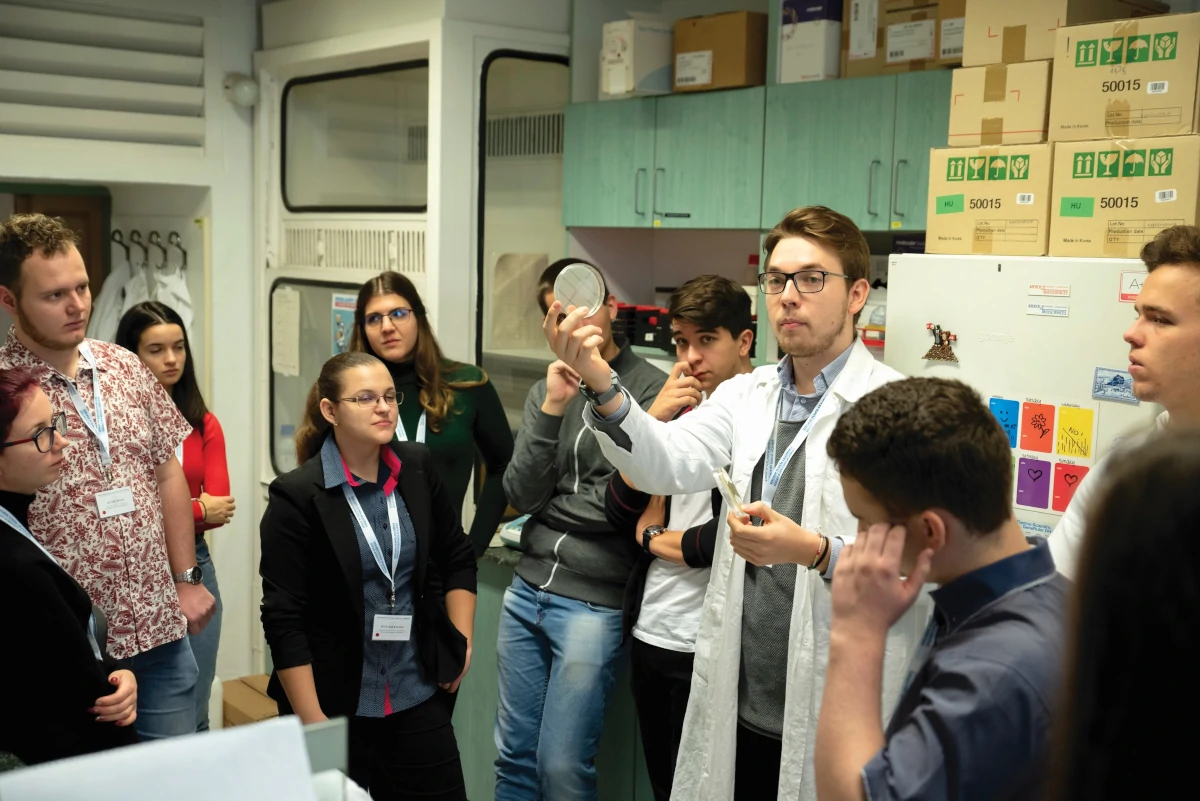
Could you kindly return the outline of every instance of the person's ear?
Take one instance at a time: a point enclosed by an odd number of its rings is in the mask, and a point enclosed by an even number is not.
[[[917,533],[921,538],[923,548],[930,548],[936,553],[940,551],[946,546],[948,527],[947,522],[939,512],[932,510],[927,510],[918,516],[915,528],[910,527],[910,533]]]
[[[11,316],[15,318],[17,316],[18,300],[16,293],[12,291],[9,287],[0,285],[0,306]]]
[[[618,314],[618,303],[614,295],[610,293],[605,300],[605,305],[608,310],[610,322],[615,320]]]
[[[755,333],[749,329],[745,329],[737,339],[739,357],[744,358],[748,357],[750,353],[753,344]]]
[[[328,399],[323,398],[320,403],[321,414],[327,422],[334,426],[337,426],[336,410],[333,403]]]
[[[859,279],[852,284],[849,290],[848,312],[854,316],[863,310],[870,292],[870,285],[866,279]]]

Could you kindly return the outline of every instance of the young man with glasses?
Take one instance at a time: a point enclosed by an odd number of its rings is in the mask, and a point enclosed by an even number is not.
[[[836,469],[824,449],[838,417],[864,394],[901,376],[875,360],[855,335],[855,321],[868,295],[869,248],[851,220],[827,208],[815,205],[791,211],[766,237],[767,267],[759,283],[776,336],[786,356],[778,363],[726,381],[702,406],[666,425],[632,405],[599,350],[600,333],[573,312],[558,324],[559,306],[551,307],[543,326],[556,355],[577,372],[595,399],[583,414],[609,460],[641,490],[658,494],[692,493],[713,488],[713,470],[728,466],[746,512],[723,520],[718,540],[728,537],[731,548],[718,547],[697,638],[692,689],[671,797],[685,801],[725,801],[729,799],[816,798],[812,753],[823,684],[830,609],[828,582],[843,544],[853,540],[858,528],[844,501]],[[883,699],[891,707],[923,626],[914,613],[889,633]]]
[[[92,307],[88,276],[73,233],[59,219],[36,215],[14,215],[0,225],[0,305],[16,320],[0,352],[0,368],[25,368],[33,373],[55,409],[65,411],[72,449],[58,482],[38,492],[29,512],[30,530],[79,583],[108,618],[108,650],[115,658],[127,660],[139,684],[137,730],[143,740],[193,733],[196,725],[194,694],[198,671],[186,634],[202,631],[215,611],[215,599],[203,585],[196,557],[192,505],[187,481],[174,450],[192,430],[167,393],[136,355],[116,345],[84,338]]]

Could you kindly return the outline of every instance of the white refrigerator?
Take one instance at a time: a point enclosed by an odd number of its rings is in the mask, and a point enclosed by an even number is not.
[[[1049,535],[1089,468],[1122,436],[1151,426],[1161,407],[1133,399],[1127,371],[1129,348],[1122,335],[1135,318],[1134,302],[1147,273],[1138,260],[986,256],[893,255],[889,259],[885,362],[907,376],[928,376],[959,379],[979,391],[1009,436],[1014,474],[1013,500],[1018,519],[1028,534]]]

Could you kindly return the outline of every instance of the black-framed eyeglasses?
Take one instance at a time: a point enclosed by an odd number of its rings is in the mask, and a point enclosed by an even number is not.
[[[49,453],[54,445],[54,439],[56,435],[66,438],[67,430],[67,425],[65,413],[61,412],[51,417],[51,424],[34,432],[33,436],[28,438],[0,443],[0,450],[17,445],[33,442],[40,453]]]
[[[377,313],[368,314],[365,318],[365,325],[369,328],[378,328],[382,323],[385,316],[392,321],[394,326],[405,320],[413,313],[412,309],[400,307],[391,310],[385,314]]]
[[[381,397],[387,406],[393,406],[397,404],[397,393],[394,391],[390,391],[381,396],[377,394],[368,392],[361,393],[356,396],[341,398],[339,400],[347,402],[353,402],[363,408],[372,408],[376,405]]]
[[[780,294],[784,292],[789,280],[793,282],[798,292],[803,293],[818,293],[824,288],[826,276],[833,276],[853,281],[851,277],[844,274],[812,269],[790,273],[775,271],[770,271],[760,274],[758,278],[759,290],[766,294]]]

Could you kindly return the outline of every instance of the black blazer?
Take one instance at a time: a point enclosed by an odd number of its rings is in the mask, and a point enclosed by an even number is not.
[[[263,592],[261,618],[275,668],[267,690],[284,714],[292,712],[276,671],[311,663],[319,702],[327,717],[356,714],[363,662],[363,574],[353,516],[340,488],[325,489],[320,454],[270,484],[268,506],[260,525]],[[432,465],[425,444],[391,442],[402,463],[398,487],[413,523],[417,548],[412,583],[414,612],[413,637],[426,678],[442,684],[456,679],[465,665],[467,641],[449,619],[445,606],[445,592],[461,588],[475,593],[477,567],[471,543],[463,531],[459,515]]]

